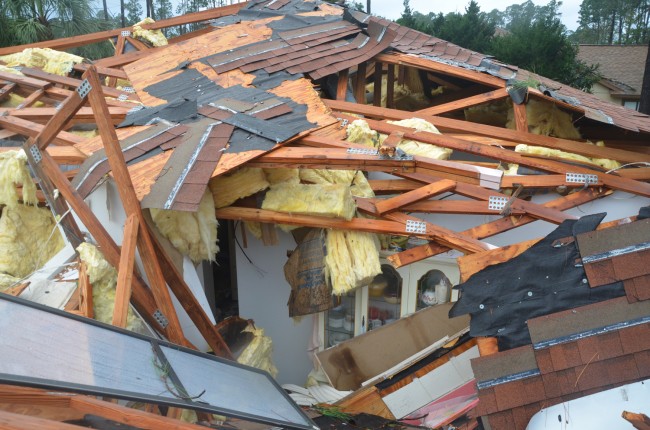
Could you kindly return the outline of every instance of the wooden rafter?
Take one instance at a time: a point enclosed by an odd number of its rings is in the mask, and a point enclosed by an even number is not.
[[[418,202],[447,191],[453,190],[457,184],[454,181],[443,179],[402,194],[388,199],[380,200],[375,200],[374,204],[378,215],[382,215],[388,212],[396,210],[413,203]]]
[[[59,50],[63,50],[86,45],[103,41],[119,35],[124,31],[130,31],[133,27],[126,27],[89,34],[58,39],[24,45],[0,48],[0,55],[5,55],[17,52],[27,48],[49,48]],[[222,7],[188,14],[158,21],[154,23],[141,25],[143,29],[153,30],[210,20],[224,16],[236,14],[246,3],[239,3]]]
[[[481,94],[442,104],[440,104],[414,112],[414,115],[438,115],[474,106],[508,97],[508,94],[504,87]]]
[[[494,138],[507,140],[571,152],[593,158],[601,158],[612,159],[622,162],[636,162],[641,161],[650,162],[650,155],[641,154],[637,152],[628,151],[605,147],[601,147],[582,142],[534,134],[486,125],[436,116],[429,116],[425,119],[441,130],[466,133],[470,132],[476,134]],[[414,117],[413,113],[399,110],[375,107],[367,105],[358,105],[353,103],[330,100],[323,100],[325,104],[336,111],[360,114],[373,118],[395,120],[409,119]]]

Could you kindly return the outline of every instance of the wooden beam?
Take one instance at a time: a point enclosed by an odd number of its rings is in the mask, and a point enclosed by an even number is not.
[[[650,162],[650,154],[646,154],[606,147],[601,147],[584,142],[546,136],[464,121],[436,116],[429,116],[425,119],[441,130],[465,133],[472,133],[484,136],[516,142],[562,150],[594,158],[600,158],[613,159],[622,162],[636,162],[641,161]],[[327,106],[336,111],[360,114],[373,118],[396,120],[409,119],[413,117],[413,113],[399,110],[375,107],[367,105],[358,105],[353,103],[322,99]]]
[[[45,177],[50,179],[90,233],[96,242],[105,259],[114,267],[119,267],[120,253],[117,245],[101,223],[95,216],[84,200],[73,187],[47,152],[43,152],[41,163]],[[149,324],[157,330],[167,335],[167,330],[159,324],[153,316],[158,308],[150,290],[139,277],[135,277],[133,287],[133,301],[136,308]]]
[[[508,97],[508,94],[504,87],[474,96],[465,98],[447,103],[441,104],[420,110],[414,113],[416,115],[438,115],[478,105],[496,100],[499,100]]]
[[[284,224],[320,228],[333,228],[343,230],[354,230],[375,233],[384,234],[407,235],[431,239],[427,233],[419,234],[415,234],[407,233],[403,223],[392,221],[379,220],[363,218],[353,218],[349,221],[342,219],[317,216],[294,214],[259,209],[238,207],[224,207],[216,210],[216,215],[218,219],[225,219],[247,221],[252,221],[277,224]]]
[[[43,125],[12,116],[0,116],[0,127],[27,137],[35,137],[46,127]],[[74,145],[84,143],[86,139],[65,131],[60,131],[52,140],[51,142],[57,145]]]
[[[88,318],[94,318],[94,308],[92,284],[90,282],[85,263],[79,261],[78,276],[79,276],[78,283],[79,309],[82,315]]]
[[[229,359],[233,359],[233,355],[228,346],[199,303],[196,298],[187,285],[181,273],[177,270],[176,266],[162,245],[158,240],[154,234],[151,235],[155,250],[159,257],[161,269],[169,286],[181,305],[206,341],[215,355]],[[151,225],[150,215],[147,211],[144,215],[149,225]]]
[[[45,419],[21,414],[18,414],[0,410],[0,427],[4,430],[32,430],[36,429],[43,430],[81,430],[87,427],[79,426]]]
[[[499,215],[499,210],[488,209],[488,202],[482,200],[478,201],[460,200],[429,200],[408,204],[401,209],[406,212],[425,213],[437,213],[465,215]],[[522,209],[512,209],[509,215],[521,215],[526,214]]]
[[[518,185],[522,185],[526,188],[553,188],[562,186],[568,188],[580,188],[585,186],[585,184],[566,181],[566,175],[513,175],[515,176],[505,175],[502,179],[501,184],[502,188],[513,188]],[[603,182],[600,178],[598,181],[588,184],[588,186],[603,186]]]
[[[528,132],[528,124],[526,108],[526,104],[519,104],[512,102],[513,110],[514,110],[515,128],[518,132]]]
[[[388,212],[396,210],[412,203],[427,199],[431,197],[447,191],[453,190],[457,186],[455,182],[447,179],[443,179],[397,196],[387,199],[375,201],[375,206],[378,214],[382,215]]]
[[[140,51],[146,51],[152,48],[143,42],[135,38],[131,37],[126,37],[126,41],[130,44],[136,49]]]
[[[470,237],[436,225],[428,222],[424,222],[428,236],[440,244],[465,253],[471,253],[480,252],[491,248],[489,245]],[[421,219],[404,214],[400,212],[392,212],[384,215],[384,218],[395,221],[402,222],[406,225],[408,221],[423,222]]]
[[[182,329],[173,305],[170,294],[159,264],[150,233],[146,227],[139,201],[136,196],[133,186],[115,130],[110,120],[108,108],[105,103],[98,74],[94,68],[90,67],[84,75],[92,87],[88,95],[89,100],[95,116],[97,125],[119,194],[127,216],[134,215],[138,218],[139,232],[137,236],[137,245],[155,302],[163,313],[168,322],[167,330],[170,341],[183,345],[189,345],[183,334]]]
[[[50,155],[58,164],[71,165],[81,165],[86,158],[86,155],[73,146],[49,146],[46,150]],[[8,151],[22,149],[18,147],[0,147],[0,153]]]
[[[119,36],[123,31],[131,31],[133,27],[125,27],[116,29],[83,35],[51,40],[43,42],[0,48],[0,55],[5,55],[21,51],[27,48],[50,48],[58,50],[63,50],[103,41],[113,37]],[[243,2],[227,6],[191,13],[167,19],[157,21],[153,23],[142,25],[143,29],[155,30],[180,25],[204,21],[235,14],[248,3]]]
[[[12,82],[4,85],[3,86],[0,90],[0,101],[4,100],[4,99],[9,97],[9,96],[14,90],[17,86],[18,85]]]
[[[115,297],[115,301],[112,320],[112,324],[119,327],[126,328],[129,306],[132,290],[132,285],[138,229],[138,218],[134,213],[128,216],[123,228],[124,236],[121,251]]]
[[[163,416],[135,409],[130,408],[113,403],[96,399],[89,396],[74,396],[70,398],[70,407],[75,410],[88,414],[101,416],[126,425],[135,426],[140,429],[147,430],[205,430],[205,427],[199,425],[188,423]]]
[[[120,69],[97,66],[98,65],[94,64],[95,68],[96,68],[99,75],[108,77],[121,79],[128,80],[128,77],[124,71]],[[74,64],[73,69],[82,73],[86,71],[90,65],[84,63]]]
[[[75,89],[79,87],[82,84],[83,80],[69,77],[61,76],[45,72],[39,69],[29,68],[25,68],[21,71],[24,75],[42,80],[48,82],[58,84]],[[139,97],[134,93],[128,93],[109,86],[102,85],[100,80],[100,87],[105,96],[118,98],[119,97],[137,101]]]
[[[39,108],[26,108],[22,109],[14,108],[0,108],[0,115],[16,117],[29,121],[40,123],[46,123],[55,120],[55,117],[59,117],[64,114],[63,109],[44,107]],[[68,116],[64,125],[69,126],[76,123],[94,123],[94,117],[91,107],[78,107],[77,113],[67,112]],[[118,124],[124,120],[130,108],[116,107],[109,107],[109,112],[111,116],[111,120],[114,124]],[[51,130],[52,133],[56,130]]]
[[[528,215],[522,216],[508,216],[461,232],[474,238],[480,239],[492,236],[530,223],[538,219]],[[406,265],[449,251],[450,248],[433,243],[423,245],[419,246],[392,255],[387,258],[393,266],[397,268]],[[605,190],[587,189],[547,202],[543,206],[559,210],[566,210],[588,202],[604,196],[612,191]]]
[[[349,69],[345,69],[340,71],[339,70],[337,82],[336,99],[339,100],[345,100],[347,91]]]
[[[26,98],[17,106],[16,105],[16,109],[21,109],[29,107],[35,103],[45,94],[45,90],[43,89],[39,89],[35,91],[32,94]]]
[[[488,266],[504,262],[509,260],[519,255],[538,242],[540,238],[530,240],[481,252],[458,257],[457,261],[459,268],[461,282],[464,282],[476,273],[484,269]]]
[[[366,99],[365,95],[366,91],[366,75],[367,63],[363,62],[357,66],[356,82],[355,89],[355,98],[357,103],[366,104]]]
[[[408,128],[373,120],[366,120],[371,128],[381,133],[386,134],[396,131],[404,132],[405,138],[448,148],[516,164],[525,165],[539,170],[557,173],[575,173],[595,175],[608,187],[644,196],[650,198],[650,184],[644,183],[578,166],[570,165],[557,161],[526,156],[512,151],[489,146],[479,146],[466,141],[428,132],[416,132]],[[583,144],[578,142],[571,143],[589,146],[595,148],[602,148],[595,145]],[[634,154],[638,157],[642,157],[642,154]],[[345,118],[345,115],[340,115]]]
[[[384,63],[402,65],[418,68],[419,69],[437,72],[489,86],[497,88],[505,88],[505,80],[493,76],[486,73],[454,66],[440,62],[432,61],[428,59],[406,54],[396,53],[378,54],[375,59]]]
[[[394,108],[395,106],[394,98],[395,82],[395,66],[392,64],[388,64],[387,73],[387,81],[386,92],[387,90],[386,99],[386,108]]]
[[[374,75],[373,79],[374,83],[373,96],[373,105],[379,107],[381,106],[382,92],[383,67],[383,63],[379,62],[375,62],[374,71]]]

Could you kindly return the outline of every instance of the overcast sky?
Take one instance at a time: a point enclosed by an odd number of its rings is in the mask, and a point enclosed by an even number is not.
[[[424,14],[431,12],[446,14],[450,12],[456,12],[463,13],[470,0],[410,0],[410,6],[413,11],[417,11]],[[403,1],[399,0],[371,0],[371,5],[372,13],[390,19],[395,19],[399,18],[403,9]],[[579,8],[582,0],[563,0],[560,10],[562,20],[569,30],[575,30],[577,26]],[[518,1],[508,0],[476,0],[482,11],[489,12],[494,9],[503,11],[510,5],[523,3],[525,0]],[[533,0],[534,5],[544,5],[548,4],[548,0]],[[366,0],[357,0],[363,4],[366,5]]]

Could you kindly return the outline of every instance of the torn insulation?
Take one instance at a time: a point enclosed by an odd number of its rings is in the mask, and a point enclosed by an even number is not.
[[[261,168],[242,168],[232,174],[219,176],[213,179],[209,183],[209,188],[213,195],[215,207],[220,208],[228,206],[241,198],[247,197],[268,188],[270,184]]]
[[[206,192],[202,198],[197,212],[190,212],[150,208],[152,218],[156,226],[162,235],[166,237],[179,252],[190,257],[195,264],[203,260],[214,260],[219,248],[217,244],[217,232],[218,224],[215,214],[214,200],[211,193]]]
[[[266,194],[262,207],[264,209],[297,214],[342,218],[348,220],[352,219],[356,210],[356,206],[351,194],[349,186],[338,184],[297,184],[281,183],[271,187]]]
[[[371,233],[352,231],[346,231],[330,229],[327,233],[326,247],[327,253],[325,259],[326,273],[331,282],[333,294],[342,295],[358,287],[366,285],[377,275],[381,273],[381,267],[379,259],[379,242],[376,236]]]

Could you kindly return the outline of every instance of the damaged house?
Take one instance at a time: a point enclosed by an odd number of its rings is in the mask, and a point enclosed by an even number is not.
[[[612,416],[599,415],[599,425],[641,424],[650,410],[638,402],[650,373],[650,318],[647,255],[650,238],[647,215],[650,202],[650,118],[487,56],[378,18],[320,1],[257,0],[122,29],[0,50],[0,245],[2,249],[0,308],[0,420],[13,428],[78,428],[98,420],[106,428],[181,428],[274,426],[301,429],[327,426],[298,406],[328,405],[338,412],[374,415],[409,426],[476,428],[542,428],[558,421],[567,428],[591,428],[576,411],[592,397],[624,392],[626,400],[606,400]],[[116,55],[91,62],[63,51],[111,39]],[[200,22],[201,29],[166,40],[159,29]]]

